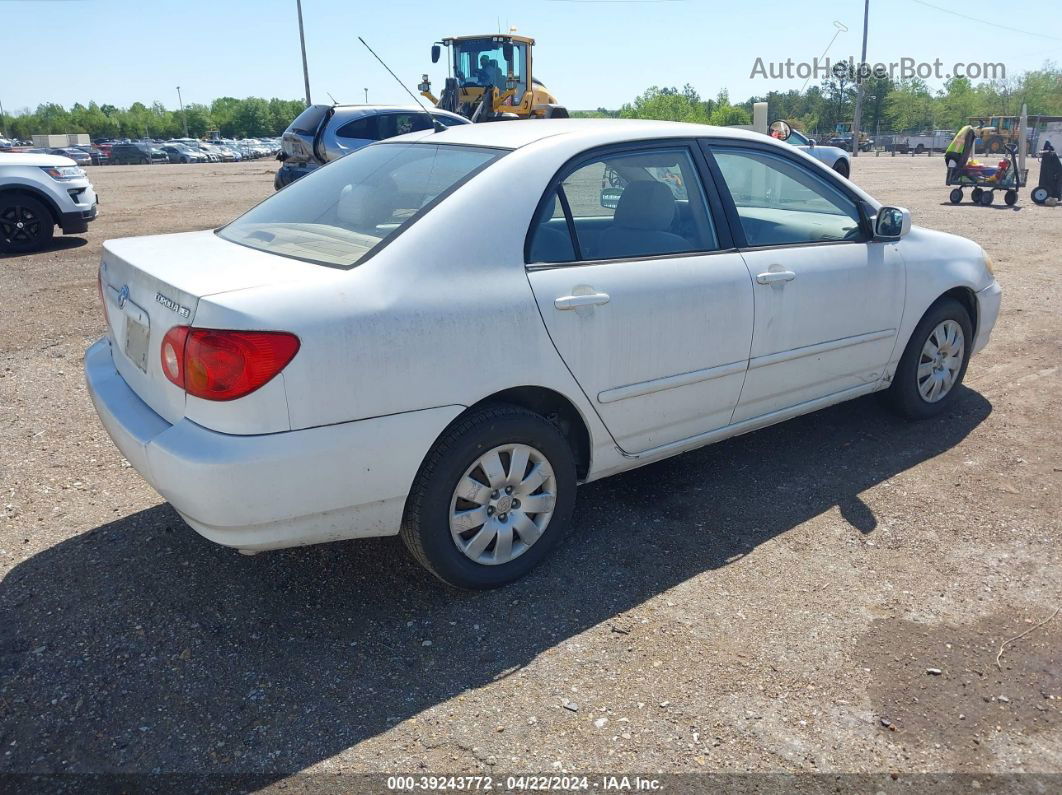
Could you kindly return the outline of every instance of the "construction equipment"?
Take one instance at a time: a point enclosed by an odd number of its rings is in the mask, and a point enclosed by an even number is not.
[[[442,94],[437,99],[431,92],[431,85],[426,73],[418,87],[422,95],[439,108],[460,114],[474,122],[495,121],[504,119],[567,118],[569,114],[543,84],[533,76],[532,68],[534,39],[511,33],[449,37],[432,45],[432,63],[438,63],[444,46],[449,50],[448,73]]]
[[[981,121],[982,133],[982,146],[984,151],[993,154],[998,154],[1007,152],[1010,145],[1018,146],[1020,139],[1020,125],[1018,116],[990,116],[987,122]],[[972,121],[977,120],[971,116]]]

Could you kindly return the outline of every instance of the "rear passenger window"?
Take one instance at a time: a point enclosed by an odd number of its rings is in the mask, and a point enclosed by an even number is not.
[[[380,140],[377,133],[377,123],[380,117],[374,116],[359,119],[349,122],[341,127],[336,133],[337,137],[367,140]]]
[[[709,215],[705,195],[692,159],[686,147],[610,154],[579,165],[564,178],[554,199],[539,216],[528,254],[531,262],[569,262],[578,257],[583,260],[619,259],[716,250],[720,247]],[[563,212],[560,197],[566,198],[571,214],[571,228]],[[576,233],[575,246],[571,239],[570,228]],[[567,239],[563,245],[556,235],[564,235]]]

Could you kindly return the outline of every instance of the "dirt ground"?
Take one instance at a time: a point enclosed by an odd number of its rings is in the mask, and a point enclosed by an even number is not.
[[[514,586],[486,594],[449,591],[413,564],[396,539],[338,544],[246,557],[201,539],[125,463],[97,421],[82,381],[82,352],[104,329],[95,286],[101,241],[112,237],[193,230],[218,225],[272,192],[273,163],[93,168],[90,173],[101,196],[100,216],[86,236],[60,239],[46,252],[0,262],[0,772],[254,772],[276,783],[302,771],[443,773],[716,771],[739,772],[1062,772],[1062,614],[1038,628],[1062,603],[1060,360],[1062,356],[1062,210],[1034,206],[1025,192],[1016,208],[948,205],[941,159],[859,157],[853,178],[883,201],[910,207],[916,223],[970,236],[992,253],[1004,304],[990,347],[971,362],[964,391],[950,416],[916,425],[897,419],[869,397],[580,489],[572,535],[540,569]],[[1000,643],[1032,629],[1007,647],[997,668]]]

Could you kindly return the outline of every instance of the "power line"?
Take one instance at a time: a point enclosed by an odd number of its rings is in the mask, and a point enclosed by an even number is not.
[[[946,8],[935,5],[924,0],[912,0],[912,2],[949,14],[972,21],[991,26],[997,29],[1001,29],[1030,36],[1058,41],[1062,41],[1062,37],[1039,33],[1002,25],[997,22],[990,21],[965,14]]]

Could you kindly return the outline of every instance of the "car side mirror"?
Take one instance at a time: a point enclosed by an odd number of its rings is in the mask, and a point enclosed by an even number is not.
[[[432,46],[431,51],[431,57],[432,63],[438,63],[441,56],[441,47],[437,44]]]
[[[624,189],[620,187],[606,187],[601,189],[600,196],[600,206],[604,208],[613,209],[617,208]]]
[[[886,206],[879,210],[874,223],[874,239],[882,241],[897,240],[908,234],[911,228],[911,215],[908,209]]]
[[[790,125],[783,120],[778,120],[771,123],[769,130],[770,136],[778,140],[785,141],[791,136],[792,130]]]

